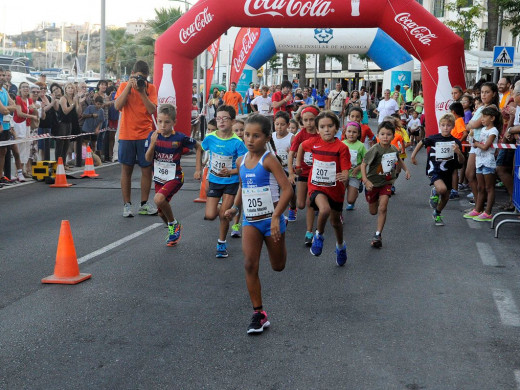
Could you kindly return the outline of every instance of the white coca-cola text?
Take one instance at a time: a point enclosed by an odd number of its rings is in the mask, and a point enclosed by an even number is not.
[[[236,72],[240,72],[243,63],[246,59],[246,57],[250,50],[253,46],[255,42],[258,38],[258,32],[252,33],[250,29],[248,29],[242,40],[242,47],[238,56],[238,57],[233,59],[233,65]]]
[[[208,12],[208,7],[207,7],[196,16],[194,22],[189,26],[186,29],[182,28],[179,33],[179,38],[182,43],[185,44],[200,31],[213,20],[214,15]]]
[[[159,97],[159,104],[170,104],[175,105],[176,101],[176,97],[172,96],[169,96],[165,97]]]
[[[335,10],[330,8],[331,4],[331,1],[325,0],[246,0],[244,7],[244,11],[246,15],[251,16],[269,15],[274,16],[284,16],[293,17],[298,16],[303,17],[308,15],[314,17],[322,17],[327,15]]]
[[[430,45],[431,40],[438,37],[432,33],[430,29],[424,26],[420,26],[416,23],[410,18],[410,13],[399,13],[394,19],[397,23],[401,25],[404,29],[408,31],[411,36],[419,40],[422,44],[426,45]]]

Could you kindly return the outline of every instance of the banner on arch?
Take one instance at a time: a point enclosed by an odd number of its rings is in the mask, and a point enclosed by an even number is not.
[[[241,74],[250,56],[260,37],[261,29],[259,28],[242,28],[237,35],[234,46],[230,77],[230,83],[234,82],[238,83]]]

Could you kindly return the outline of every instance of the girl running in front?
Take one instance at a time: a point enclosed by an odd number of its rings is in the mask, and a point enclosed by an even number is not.
[[[234,199],[239,187],[238,168],[236,166],[236,159],[245,154],[247,150],[242,140],[232,132],[232,124],[235,118],[236,114],[234,107],[226,105],[222,105],[217,108],[216,118],[218,130],[207,135],[204,139],[201,145],[204,151],[210,151],[210,156],[208,182],[208,188],[205,215],[205,220],[213,220],[219,217],[220,221],[219,237],[217,242],[216,255],[217,258],[227,258],[228,256],[226,237],[229,229],[229,221],[225,216],[225,212],[232,206]],[[222,197],[222,203],[219,208],[219,201]]]
[[[293,133],[288,132],[288,128],[290,117],[288,113],[284,111],[278,111],[274,117],[274,127],[276,134],[272,137],[276,148],[276,153],[282,162],[282,166],[288,177],[288,157],[292,141],[294,137]],[[296,194],[294,193],[289,204],[288,221],[292,222],[296,221],[297,214],[296,201]],[[295,189],[293,185],[293,193]]]
[[[285,242],[285,221],[283,214],[293,194],[292,188],[282,167],[275,155],[267,150],[267,143],[271,141],[271,124],[268,118],[259,114],[254,114],[247,119],[245,126],[245,141],[248,151],[245,155],[237,160],[242,190],[238,193],[232,208],[226,211],[226,217],[231,220],[243,204],[243,229],[242,246],[244,254],[244,262],[247,286],[254,312],[246,333],[251,334],[260,333],[271,325],[263,308],[260,279],[258,274],[261,251],[264,241],[268,251],[272,269],[279,272],[285,268],[287,253]],[[279,187],[282,191],[280,197]]]
[[[348,147],[335,136],[340,126],[339,118],[332,111],[322,111],[315,119],[320,139],[312,138],[305,141],[299,146],[296,162],[296,169],[298,174],[305,153],[313,153],[313,163],[308,182],[309,205],[315,210],[319,211],[317,229],[312,241],[310,252],[315,256],[320,256],[323,250],[324,234],[325,225],[330,215],[330,221],[336,235],[336,262],[338,266],[343,266],[347,260],[346,244],[343,238],[343,226],[340,219],[345,195],[345,187],[344,182],[348,181],[349,170],[351,166],[351,158]]]
[[[407,180],[410,179],[410,172],[399,156],[399,150],[391,143],[394,137],[395,131],[394,122],[385,119],[379,125],[377,137],[379,141],[367,152],[361,165],[362,180],[366,189],[365,194],[369,207],[369,212],[373,215],[378,215],[376,232],[372,240],[371,245],[375,248],[382,248],[382,239],[381,235],[386,221],[387,208],[391,192],[392,185],[396,178],[396,166],[400,166],[405,171]]]
[[[477,185],[478,190],[478,194],[475,207],[470,213],[464,215],[464,218],[471,218],[476,221],[492,221],[492,208],[494,203],[495,193],[495,181],[496,177],[495,173],[496,169],[495,150],[493,144],[499,135],[498,129],[502,129],[502,118],[501,114],[494,105],[485,107],[482,111],[481,120],[483,127],[480,133],[479,141],[474,140],[472,145],[475,149]],[[484,204],[487,198],[487,203],[484,211]]]
[[[232,222],[231,231],[231,238],[241,238],[241,212],[239,211]],[[235,119],[232,126],[233,133],[243,141],[244,141],[244,129],[245,125],[244,121],[239,119]]]
[[[301,210],[307,206],[306,219],[306,231],[304,241],[305,245],[311,247],[313,239],[313,229],[315,216],[315,212],[313,208],[309,206],[309,202],[307,196],[307,184],[313,161],[313,157],[311,152],[305,152],[301,164],[301,171],[296,175],[293,164],[293,160],[299,149],[300,144],[306,140],[319,138],[316,129],[315,119],[319,113],[319,109],[313,105],[309,105],[302,109],[301,116],[303,124],[303,128],[293,139],[288,158],[288,162],[289,180],[293,185],[296,184],[297,200],[297,207]]]
[[[349,176],[347,188],[347,204],[345,209],[348,211],[354,210],[354,205],[357,199],[361,185],[361,164],[366,153],[367,152],[364,144],[360,141],[361,127],[359,123],[354,121],[347,122],[344,143],[348,146],[350,154],[352,167],[349,172]]]

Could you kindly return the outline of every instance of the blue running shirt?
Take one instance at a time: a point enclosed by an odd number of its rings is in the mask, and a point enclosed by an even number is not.
[[[239,182],[238,174],[226,177],[222,176],[219,176],[219,171],[225,167],[229,169],[236,169],[236,160],[237,158],[246,154],[247,150],[242,140],[234,133],[229,139],[223,139],[217,136],[217,132],[212,132],[206,136],[201,145],[204,151],[210,151],[209,172],[209,181],[218,184],[231,184]]]

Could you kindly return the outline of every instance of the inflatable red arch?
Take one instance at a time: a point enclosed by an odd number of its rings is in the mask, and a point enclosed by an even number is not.
[[[425,104],[427,135],[438,132],[437,118],[445,112],[451,101],[451,85],[459,85],[465,88],[465,65],[463,40],[427,11],[415,0],[228,0],[205,0],[197,3],[161,36],[157,39],[155,51],[154,82],[159,89],[163,75],[163,64],[172,64],[172,77],[176,95],[176,104],[178,108],[178,131],[190,134],[190,125],[193,67],[193,60],[230,27],[317,28],[363,28],[380,27],[411,54],[422,63],[422,81]]]

